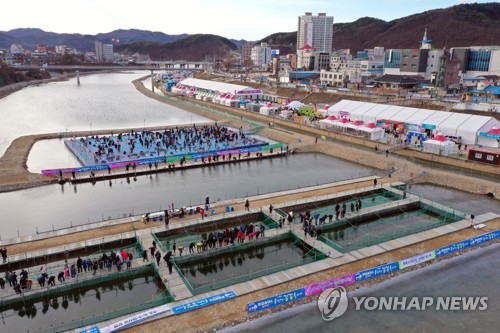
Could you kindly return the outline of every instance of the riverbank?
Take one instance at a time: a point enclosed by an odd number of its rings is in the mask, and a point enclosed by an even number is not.
[[[34,80],[20,82],[13,84],[8,85],[0,88],[0,99],[8,96],[13,93],[30,86],[36,86],[48,83],[66,81],[74,77],[76,77],[76,73],[65,73],[58,76],[49,78],[48,79]],[[90,75],[98,73],[108,73],[113,71],[105,70],[107,71],[91,72],[80,72],[80,76]]]
[[[286,143],[293,150],[297,152],[317,152],[383,170],[398,180],[418,184],[434,184],[477,194],[494,194],[495,198],[500,200],[500,187],[500,183],[470,176],[462,175],[449,171],[426,167],[399,157],[392,153],[387,157],[383,154],[378,154],[373,150],[356,148],[354,144],[363,146],[372,149],[376,143],[369,140],[358,140],[347,143],[338,139],[340,135],[328,136],[327,140],[321,139],[316,142],[316,137],[297,133],[290,130],[285,131],[280,127],[273,126],[265,128],[258,133],[273,140]],[[184,108],[189,107],[189,111],[206,116],[217,117],[217,113],[210,109],[216,109],[230,112],[240,116],[242,120],[252,116],[252,121],[262,120],[247,111],[221,106],[211,103],[197,101],[190,99],[186,102],[183,97],[177,99],[171,95],[167,97],[162,97],[145,88],[142,82],[138,81],[134,83],[140,92],[162,102]],[[315,129],[320,137],[325,131]],[[381,150],[387,149],[384,145],[378,145]],[[195,108],[193,104],[201,105],[201,108]],[[413,157],[415,152],[407,152]],[[352,138],[343,138],[347,141]],[[300,126],[292,123],[296,127]]]

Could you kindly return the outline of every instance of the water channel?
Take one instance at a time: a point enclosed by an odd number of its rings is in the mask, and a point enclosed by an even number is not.
[[[37,229],[41,232],[70,226],[132,215],[138,215],[148,211],[160,211],[173,203],[176,207],[193,205],[201,203],[207,194],[214,201],[243,197],[251,195],[291,189],[374,174],[377,170],[320,154],[296,154],[285,157],[179,171],[127,179],[117,179],[110,182],[85,183],[78,185],[52,185],[12,192],[0,193],[0,201],[2,205],[2,220],[15,222],[15,228],[1,228],[0,235],[3,239],[17,236],[17,231],[22,235],[35,233]]]

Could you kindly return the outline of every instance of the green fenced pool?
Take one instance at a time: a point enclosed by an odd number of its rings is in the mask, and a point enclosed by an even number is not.
[[[326,255],[305,244],[297,237],[291,233],[286,233],[275,237],[257,240],[220,249],[214,252],[187,257],[175,257],[176,268],[192,292],[196,294],[207,292],[267,275],[308,263],[324,259]]]
[[[360,249],[394,239],[417,233],[458,221],[464,218],[464,214],[457,211],[444,211],[437,208],[420,203],[419,206],[399,207],[389,212],[377,212],[375,218],[344,219],[344,220],[322,227],[322,235],[318,238],[331,247],[343,253]],[[369,215],[373,217],[374,213]]]
[[[359,199],[362,204],[362,209],[384,204],[402,199],[402,197],[394,192],[381,189],[378,190],[370,191],[364,194],[359,194],[341,197],[330,200],[326,202],[310,203],[301,206],[304,207],[289,207],[280,209],[286,213],[290,211],[294,211],[294,222],[300,222],[299,212],[303,214],[307,211],[311,211],[311,216],[314,217],[317,213],[320,217],[326,215],[333,215],[335,220],[335,207],[338,203],[341,207],[345,202],[346,206],[347,212],[351,212],[351,203],[355,204]]]
[[[220,233],[224,233],[227,228],[231,229],[243,225],[247,226],[251,223],[260,227],[262,223],[265,227],[264,231],[274,229],[278,227],[278,223],[272,219],[261,213],[258,213],[256,219],[252,219],[250,221],[244,221],[234,220],[227,223],[220,221],[214,222],[209,224],[205,224],[203,229],[199,231],[195,229],[187,230],[176,230],[174,234],[162,237],[157,235],[153,235],[157,240],[164,252],[173,249],[173,244],[175,243],[177,248],[182,245],[185,250],[184,254],[188,254],[188,250],[189,244],[193,243],[197,244],[205,240],[206,242],[211,232],[215,237]],[[220,242],[215,242],[218,247]],[[204,249],[206,250],[210,251],[210,249]]]
[[[111,276],[98,277],[87,281],[71,284],[55,289],[49,289],[45,292],[31,295],[27,294],[22,298],[11,300],[0,305],[0,331],[25,333],[32,332],[61,332],[89,325],[153,307],[173,301],[173,299],[165,288],[155,270],[150,265],[129,271],[125,271]]]

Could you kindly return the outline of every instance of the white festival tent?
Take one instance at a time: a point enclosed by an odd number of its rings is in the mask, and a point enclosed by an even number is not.
[[[500,148],[500,128],[495,126],[486,132],[481,132],[479,137],[478,140],[478,144],[484,146],[498,148]]]
[[[393,115],[390,119],[395,122],[404,123],[411,117],[416,114],[419,110],[420,109],[409,107],[403,107],[399,112]]]
[[[435,132],[441,132],[446,136],[462,137],[462,143],[467,144],[476,144],[480,133],[486,132],[495,126],[500,128],[500,122],[492,117],[477,115],[470,115],[448,112],[380,104],[359,102],[358,101],[342,100],[328,109],[328,113],[337,116],[346,116],[351,119],[360,119],[365,123],[376,122],[380,120],[388,120],[396,122],[405,122],[405,130],[415,130],[426,129]]]
[[[222,94],[231,94],[237,96],[250,96],[250,98],[255,98],[259,97],[263,94],[262,90],[253,88],[248,86],[238,85],[222,82],[206,80],[197,79],[193,78],[188,78],[181,81],[177,84],[178,86],[193,87],[202,90],[207,91],[218,92]]]
[[[320,129],[328,129],[334,127],[334,125],[338,122],[335,120],[330,120],[327,118],[322,120],[321,120],[318,122],[320,127]]]
[[[270,112],[278,110],[278,107],[274,106],[273,104],[269,102],[264,106],[260,108],[259,113],[265,115],[269,115]]]
[[[333,115],[337,117],[341,116],[346,115],[346,112],[349,112],[362,104],[364,104],[362,102],[347,100],[343,100],[328,108],[328,110],[327,114],[329,115]]]
[[[380,119],[385,119],[377,116],[380,114],[390,107],[392,107],[390,105],[378,104],[377,104],[372,108],[364,113],[363,117],[361,119],[365,122],[375,122],[375,123]]]
[[[299,101],[293,101],[287,105],[289,108],[295,110],[301,107],[304,107],[305,105],[305,104]]]
[[[405,127],[407,131],[410,130],[417,130],[422,127],[421,126],[424,120],[432,116],[437,111],[425,109],[418,109],[417,111],[410,116],[405,120]]]
[[[362,103],[362,104],[352,110],[350,110],[350,114],[351,116],[357,119],[363,119],[364,114],[368,112],[368,111],[373,108],[378,104],[368,103]]]
[[[331,107],[327,104],[317,111],[319,113],[324,117],[328,115],[328,109]]]
[[[469,119],[457,128],[457,136],[462,136],[462,142],[466,144],[470,143],[477,144],[481,132],[486,132],[490,130],[495,127],[500,127],[500,121],[492,117],[488,117],[477,115],[472,115]],[[495,144],[490,142],[490,147],[498,147],[498,141],[496,145]]]
[[[358,130],[364,132],[369,133],[370,139],[375,141],[380,140],[385,137],[385,132],[382,128],[378,127],[377,127],[375,123],[371,122],[372,123],[369,123],[364,126],[359,127]]]
[[[444,135],[440,134],[434,137],[433,139],[424,141],[423,148],[424,152],[438,154],[444,156],[452,155],[455,151],[455,142],[448,140]]]
[[[435,111],[431,116],[422,121],[422,123],[420,124],[423,128],[435,131],[437,131],[438,128],[440,124],[444,122],[447,118],[449,118],[452,114],[451,112]]]
[[[393,120],[393,116],[394,118],[398,113],[404,109],[405,108],[401,106],[397,106],[393,105],[394,106],[390,106],[376,116],[376,120],[388,119]]]
[[[469,124],[469,119],[471,118],[471,114],[453,113],[440,124],[437,127],[437,131],[438,131],[445,136],[450,136],[457,137],[462,136],[457,134],[459,127],[465,123]],[[469,138],[462,138],[464,141],[464,143],[471,143],[475,142],[475,134],[471,134],[473,135]]]

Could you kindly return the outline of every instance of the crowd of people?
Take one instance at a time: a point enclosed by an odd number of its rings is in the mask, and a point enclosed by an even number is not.
[[[110,271],[115,267],[117,271],[121,271],[125,265],[126,269],[130,269],[132,264],[133,254],[124,250],[121,250],[116,252],[112,251],[108,254],[104,253],[100,257],[92,259],[83,259],[79,257],[73,263],[69,263],[66,259],[62,269],[58,269],[49,273],[46,265],[40,266],[36,273],[30,273],[26,270],[22,269],[19,275],[14,271],[6,271],[4,277],[0,277],[0,288],[4,290],[7,283],[14,289],[15,293],[19,294],[32,289],[34,279],[37,282],[40,288],[46,287],[52,287],[56,285],[56,280],[61,284],[77,278],[79,274],[90,273],[95,277],[100,269]]]
[[[359,198],[354,201],[350,202],[349,206],[345,203],[337,203],[335,206],[335,213],[325,214],[316,213],[313,215],[310,210],[309,210],[304,213],[297,213],[304,232],[304,236],[310,235],[312,237],[319,237],[321,234],[321,230],[320,226],[326,224],[331,224],[334,220],[338,221],[345,218],[349,207],[351,213],[358,212],[362,207],[362,202]],[[287,217],[288,222],[292,223],[294,218],[293,213],[289,213]]]
[[[215,150],[221,150],[232,149],[238,147],[243,147],[264,142],[255,138],[247,137],[244,133],[242,127],[238,130],[231,130],[225,126],[221,126],[216,123],[214,125],[198,127],[195,124],[191,127],[166,129],[163,131],[151,131],[135,132],[133,129],[130,133],[114,135],[112,132],[110,136],[99,136],[97,135],[85,138],[80,138],[80,143],[90,151],[94,155],[92,157],[95,163],[116,161],[142,157],[169,156],[184,154],[205,152]]]
[[[157,246],[157,244],[155,240],[153,240],[151,246],[150,245],[149,250],[152,260],[156,261],[157,266],[160,266],[161,258],[162,260],[162,255],[160,251]],[[168,267],[169,273],[171,275],[173,270],[173,266],[172,251],[167,251],[165,255],[163,257],[164,261],[166,262]],[[143,262],[149,261],[148,254],[148,250],[143,250],[142,255]]]
[[[241,224],[239,227],[227,228],[226,229],[202,234],[199,241],[193,241],[188,244],[188,254],[193,254],[197,253],[200,254],[205,251],[212,249],[225,247],[232,245],[245,243],[245,241],[251,241],[260,237],[265,237],[266,226],[262,223],[250,223],[246,225]],[[185,250],[184,246],[178,246],[175,240],[172,242],[167,242],[167,247],[172,248],[171,253],[175,254],[178,252],[180,257]]]

